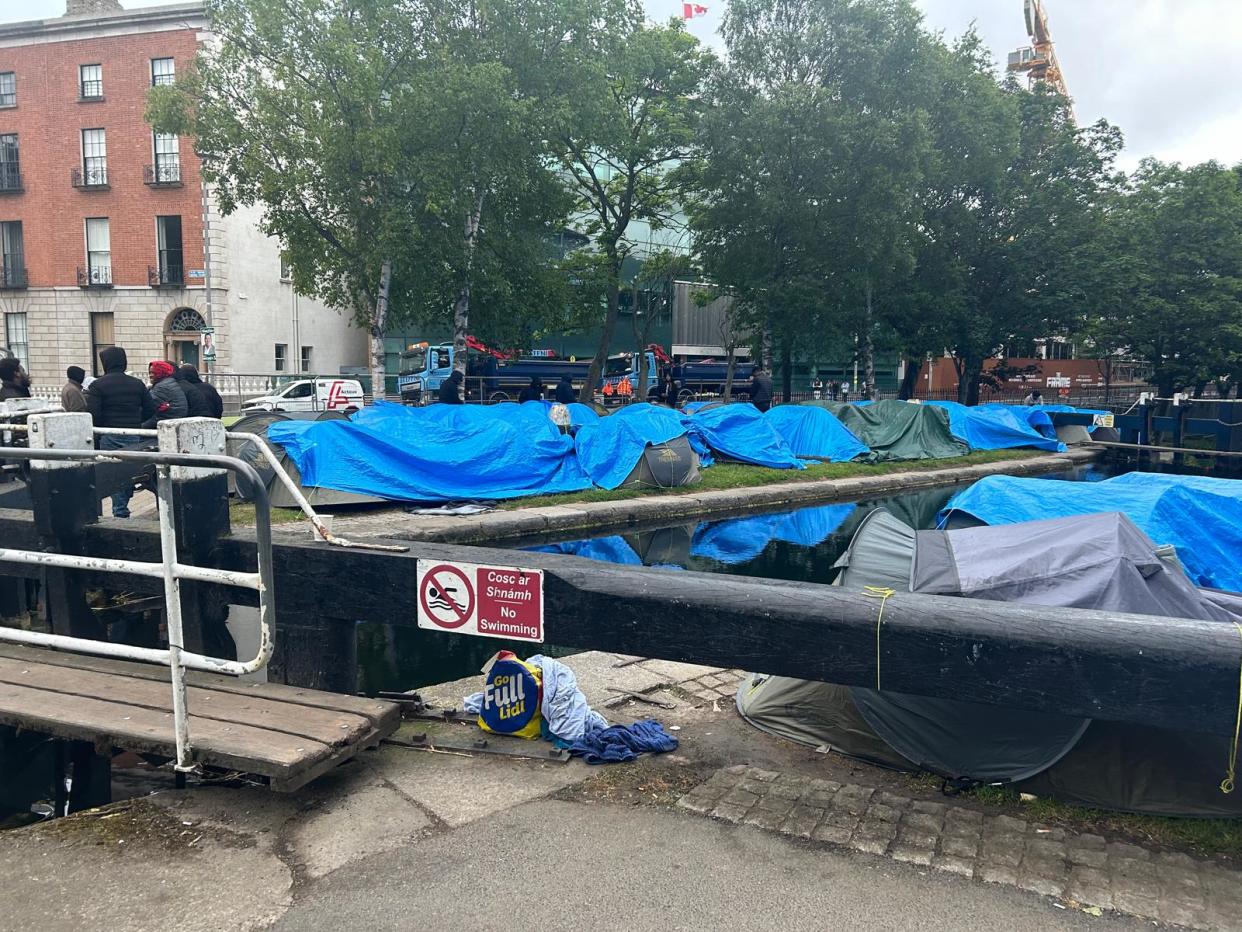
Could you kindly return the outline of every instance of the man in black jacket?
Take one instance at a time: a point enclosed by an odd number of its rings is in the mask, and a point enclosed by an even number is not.
[[[448,378],[442,381],[438,393],[438,398],[441,403],[452,404],[463,404],[460,389],[463,381],[463,377],[460,371],[454,370]]]
[[[555,391],[555,399],[558,403],[567,404],[576,402],[578,395],[572,383],[572,379],[570,375],[566,374],[561,376]]]
[[[186,367],[175,369],[173,377],[181,387],[186,399],[188,417],[212,417],[205,394],[202,390],[201,384],[195,384],[189,380],[185,371]]]
[[[770,409],[772,397],[772,382],[770,377],[765,373],[759,365],[755,365],[752,371],[752,375],[750,391],[750,402],[763,413]]]
[[[143,427],[150,429],[155,427],[161,421],[187,417],[188,407],[184,390],[174,377],[175,369],[171,363],[163,360],[154,360],[147,366],[151,385],[150,393],[155,409],[153,415],[144,421]]]
[[[19,361],[14,356],[0,360],[0,401],[14,399],[27,398],[31,396],[30,388],[31,380]]]
[[[125,350],[120,347],[108,347],[100,352],[100,360],[105,370],[104,375],[92,381],[86,392],[87,405],[96,427],[125,428],[140,428],[145,421],[154,415],[155,404],[144,383],[126,373],[127,359]],[[140,439],[121,435],[104,435],[99,438],[100,450],[113,450],[131,447]],[[129,502],[132,496],[132,488],[111,495],[113,517],[129,518]]]
[[[222,399],[219,393],[211,383],[203,381],[198,371],[193,365],[186,364],[181,366],[179,371],[185,382],[195,385],[202,394],[208,409],[208,416],[220,419],[223,415],[224,407]]]

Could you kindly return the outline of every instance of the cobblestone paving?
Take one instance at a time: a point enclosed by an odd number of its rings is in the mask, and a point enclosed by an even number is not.
[[[722,700],[734,701],[739,683],[745,675],[741,670],[718,670],[693,679],[682,681],[677,686],[688,693],[696,705]]]
[[[868,787],[743,766],[724,768],[680,799],[679,806],[694,813],[928,867],[985,882],[1007,884],[1086,907],[1097,907],[1197,929],[1231,931],[1242,928],[1242,874],[1180,853],[1152,851],[1139,846],[1108,841],[1099,835],[1068,832],[1004,815],[991,815],[947,803],[919,800]]]

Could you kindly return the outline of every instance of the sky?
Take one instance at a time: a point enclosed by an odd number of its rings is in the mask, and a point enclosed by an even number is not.
[[[1081,124],[1105,118],[1121,127],[1127,142],[1120,166],[1130,170],[1145,156],[1190,164],[1214,158],[1228,164],[1242,163],[1242,94],[1238,90],[1238,58],[1242,40],[1242,4],[1231,0],[1046,0],[1045,6],[1057,54]],[[1008,52],[1027,44],[1021,0],[915,0],[930,27],[954,38],[974,24],[998,62],[1003,63]],[[58,16],[64,11],[64,0],[0,0],[0,22]],[[706,43],[720,47],[717,31],[727,4],[722,0],[699,0],[708,12],[690,21],[689,30]],[[681,0],[643,0],[649,17],[660,20],[681,14]],[[168,0],[121,0],[126,7],[152,6]]]

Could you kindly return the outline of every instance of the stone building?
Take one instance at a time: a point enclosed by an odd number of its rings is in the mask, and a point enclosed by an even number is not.
[[[126,11],[114,0],[70,0],[65,17],[0,25],[0,340],[25,362],[37,386],[45,391],[58,387],[69,364],[98,371],[98,350],[114,344],[126,347],[134,371],[156,358],[192,363],[215,373],[332,373],[365,363],[366,336],[336,311],[295,293],[282,274],[279,243],[259,233],[257,210],[220,218],[202,181],[192,140],[154,133],[143,117],[146,91],[186,70],[208,35],[202,3],[185,3]]]

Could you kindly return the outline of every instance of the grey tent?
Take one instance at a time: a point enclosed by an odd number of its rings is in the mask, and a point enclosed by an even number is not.
[[[692,447],[687,436],[683,435],[665,442],[650,444],[645,448],[634,467],[618,488],[670,488],[694,484],[700,480],[699,457]]]
[[[262,412],[242,417],[229,428],[230,433],[246,433],[258,435],[266,441],[285,471],[314,508],[386,502],[385,499],[319,487],[303,486],[298,468],[282,446],[267,438],[267,429],[274,423],[290,420],[334,420],[349,419],[342,411],[326,411],[320,413],[301,416],[278,412]],[[298,504],[265,458],[255,447],[254,442],[229,439],[227,446],[227,453],[248,463],[254,467],[265,484],[273,507],[296,508]],[[230,476],[230,490],[249,501],[252,496],[244,483],[235,483]]]
[[[948,777],[985,782],[1008,782],[1090,805],[1163,814],[1214,815],[1242,813],[1242,802],[1222,795],[1217,788],[1228,742],[1220,738],[969,703],[754,675],[738,691],[738,710],[757,726],[789,738],[891,766],[920,767]],[[1123,514],[1100,514],[988,528],[917,532],[880,510],[863,520],[845,557],[839,584],[853,588],[876,585],[944,595],[1231,622],[1242,598],[1198,591],[1175,562],[1168,559]]]

